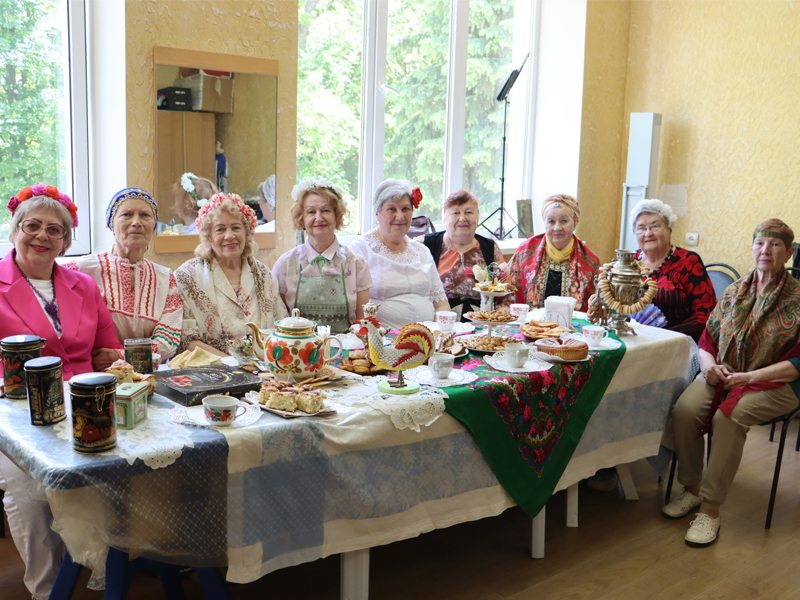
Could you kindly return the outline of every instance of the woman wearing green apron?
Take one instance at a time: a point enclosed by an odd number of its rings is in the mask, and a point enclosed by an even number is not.
[[[369,301],[369,291],[372,285],[369,269],[363,259],[338,242],[336,232],[343,224],[347,211],[342,188],[323,179],[311,179],[303,181],[294,187],[292,196],[296,203],[292,210],[292,216],[297,230],[306,230],[307,242],[282,255],[274,264],[273,273],[279,281],[279,292],[290,312],[293,308],[298,308],[301,315],[322,325],[329,325],[333,334],[347,333],[351,325],[364,316],[362,306]]]

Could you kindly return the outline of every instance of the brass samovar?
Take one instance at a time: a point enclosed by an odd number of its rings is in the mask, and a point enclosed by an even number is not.
[[[637,335],[626,321],[626,317],[639,312],[655,298],[658,284],[650,278],[650,270],[642,265],[634,258],[635,253],[630,250],[616,250],[617,260],[600,267],[596,280],[597,293],[590,298],[589,305],[588,318],[591,322],[605,325],[618,335],[627,334]]]

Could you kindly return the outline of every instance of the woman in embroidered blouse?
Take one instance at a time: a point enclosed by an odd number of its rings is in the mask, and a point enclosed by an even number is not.
[[[8,207],[12,214],[9,238],[14,247],[0,262],[0,338],[15,335],[36,335],[47,340],[41,355],[61,357],[64,381],[78,374],[104,369],[109,365],[93,358],[93,351],[122,348],[115,335],[113,322],[95,282],[86,275],[60,267],[54,260],[66,253],[72,243],[72,229],[78,225],[77,208],[68,196],[59,192],[55,187],[39,184],[24,189],[9,201]],[[50,528],[53,519],[42,484],[36,482],[0,453],[0,489],[6,490],[4,501],[12,535],[26,567],[24,582],[35,599],[48,598],[61,563],[62,545],[60,536]]]
[[[545,233],[536,236],[523,243],[518,249],[509,264],[510,282],[517,287],[516,299],[518,303],[527,303],[533,307],[542,307],[546,298],[550,296],[568,296],[577,299],[576,310],[586,310],[589,298],[595,291],[594,280],[599,267],[599,258],[574,233],[580,217],[580,208],[576,199],[568,195],[555,195],[546,199],[542,206],[542,214],[545,225]]]
[[[777,219],[769,219],[758,226],[753,233],[752,254],[755,265],[754,270],[729,286],[708,318],[700,342],[699,358],[702,372],[678,399],[673,410],[674,443],[678,462],[678,480],[684,487],[684,492],[661,510],[669,518],[680,518],[700,507],[684,539],[691,546],[705,546],[715,542],[720,524],[720,511],[739,466],[749,428],[797,409],[800,392],[800,283],[783,266],[792,257],[794,233],[786,224]],[[713,430],[713,438],[705,474],[703,469],[705,456],[703,434]]]
[[[65,266],[89,275],[95,280],[112,315],[118,340],[141,338],[152,338],[152,351],[161,355],[162,361],[171,358],[180,344],[183,315],[183,307],[175,279],[169,268],[154,263],[144,257],[152,239],[158,220],[158,206],[150,194],[140,188],[125,188],[114,195],[106,211],[107,226],[114,232],[115,241],[111,250],[103,253],[83,256]]]
[[[308,179],[295,186],[291,193],[296,203],[291,211],[296,230],[305,230],[308,238],[306,242],[284,254],[276,262],[272,270],[279,283],[279,291],[288,311],[298,307],[302,316],[331,327],[331,332],[336,334],[347,333],[351,325],[363,317],[363,305],[368,302],[372,280],[365,261],[348,248],[339,244],[335,233],[343,224],[347,211],[342,188],[323,179]]]
[[[700,256],[694,252],[671,245],[671,234],[677,218],[670,206],[658,200],[641,200],[631,211],[632,228],[641,249],[636,256],[641,263],[652,271],[651,276],[659,285],[653,302],[661,311],[667,320],[666,328],[686,334],[698,342],[709,316],[716,303],[714,289]]]
[[[480,307],[480,293],[474,290],[474,279],[465,275],[465,270],[477,265],[484,266],[493,262],[505,266],[503,256],[497,243],[488,238],[476,235],[480,215],[478,199],[466,190],[459,190],[448,197],[443,204],[445,231],[426,234],[423,242],[429,249],[436,265],[450,305],[457,313],[462,314]],[[496,299],[496,308],[508,307],[514,300],[514,294]]]
[[[195,175],[189,172],[181,176],[180,182],[173,184],[174,210],[186,226],[181,230],[181,234],[198,234],[197,224],[196,224],[199,211],[209,200],[213,196],[218,193],[216,186],[209,180]]]
[[[179,267],[175,274],[184,309],[181,349],[200,347],[221,356],[227,356],[228,341],[246,335],[249,331],[244,324],[254,322],[261,328],[273,328],[275,321],[289,315],[278,293],[278,282],[268,268],[255,258],[258,249],[254,239],[256,220],[254,212],[235,194],[216,194],[201,208],[196,224],[200,235],[200,244],[195,251],[196,256]]]
[[[382,325],[389,329],[398,329],[410,323],[433,320],[436,312],[449,310],[449,304],[433,259],[429,251],[423,244],[409,239],[406,235],[410,227],[414,208],[418,207],[423,197],[418,187],[413,189],[408,181],[390,179],[381,183],[375,191],[373,203],[378,222],[377,227],[351,244],[350,248],[367,261],[374,282],[369,296],[379,304],[377,317]]]

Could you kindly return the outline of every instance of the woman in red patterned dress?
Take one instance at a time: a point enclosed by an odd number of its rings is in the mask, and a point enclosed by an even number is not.
[[[636,255],[641,264],[651,270],[651,277],[659,284],[654,303],[661,311],[667,320],[666,328],[689,336],[698,342],[709,316],[716,304],[714,289],[701,258],[697,253],[671,245],[671,233],[677,218],[670,206],[658,200],[641,200],[633,209],[631,215],[632,228],[641,249]]]
[[[548,198],[542,204],[542,214],[545,225],[545,232],[530,239],[520,246],[509,264],[510,282],[517,288],[516,299],[517,303],[526,303],[535,308],[544,306],[545,299],[550,296],[568,296],[577,299],[576,309],[585,311],[588,306],[588,300],[595,291],[594,280],[599,268],[599,259],[574,233],[580,217],[579,203],[572,196],[559,194]]]

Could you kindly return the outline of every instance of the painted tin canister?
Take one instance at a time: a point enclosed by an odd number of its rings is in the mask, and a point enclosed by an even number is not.
[[[121,429],[132,429],[148,418],[148,395],[149,385],[146,383],[123,383],[118,386],[116,390],[116,419],[117,427]]]
[[[153,361],[152,342],[151,338],[140,338],[138,339],[126,339],[124,342],[126,361],[133,367],[135,372],[142,373],[153,373]]]
[[[0,339],[0,352],[2,352],[3,364],[4,389],[6,397],[13,400],[25,400],[27,396],[25,380],[24,365],[28,360],[41,357],[41,350],[45,345],[46,339],[33,335],[15,335]]]
[[[66,418],[63,382],[62,365],[61,359],[57,357],[42,357],[28,360],[24,366],[31,420],[33,425],[49,425],[57,423]]]
[[[82,453],[96,453],[106,451],[116,447],[117,430],[115,393],[117,378],[113,375],[106,373],[87,373],[75,376],[70,380],[73,434],[73,450]]]

